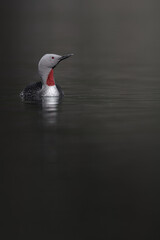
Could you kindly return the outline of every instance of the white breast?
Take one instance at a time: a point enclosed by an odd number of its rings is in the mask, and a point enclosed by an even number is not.
[[[57,85],[51,86],[44,85],[46,86],[42,86],[42,89],[40,93],[42,97],[43,96],[49,97],[51,96],[54,97],[52,96],[58,97],[60,95],[58,90],[56,86]]]

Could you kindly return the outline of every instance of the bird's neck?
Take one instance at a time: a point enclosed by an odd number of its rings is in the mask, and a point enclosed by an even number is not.
[[[54,76],[54,72],[52,68],[48,75],[46,83],[47,86],[54,86],[55,84]]]
[[[41,93],[42,96],[46,96],[48,97],[53,96],[58,97],[59,95],[59,93],[55,83],[54,74],[53,69],[47,69],[47,70],[42,72],[45,73],[41,75],[43,82]]]
[[[47,68],[45,68],[45,70],[44,68],[42,72],[42,70],[38,72],[40,72],[40,75],[42,79],[43,86],[49,86],[47,87],[54,86],[55,84],[55,82],[53,69]]]

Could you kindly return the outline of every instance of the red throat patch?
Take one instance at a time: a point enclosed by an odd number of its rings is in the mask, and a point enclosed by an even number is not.
[[[54,73],[53,70],[54,69],[52,69],[49,74],[47,80],[46,84],[49,86],[54,86],[55,85],[53,73]]]

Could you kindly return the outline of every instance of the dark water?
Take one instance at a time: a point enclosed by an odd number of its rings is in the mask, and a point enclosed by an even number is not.
[[[159,25],[160,21],[158,1],[149,0],[121,1],[82,1],[64,0],[54,1],[47,0],[43,1],[16,1],[2,4],[1,73],[1,94],[0,98],[1,108],[1,147],[2,205],[1,224],[4,235],[3,239],[8,239],[9,234],[12,238],[21,239],[127,239],[151,239],[155,240],[160,238],[159,224],[160,212],[160,78],[160,34]],[[75,56],[60,64],[56,69],[56,79],[65,92],[65,96],[61,102],[44,102],[40,104],[32,103],[23,103],[19,96],[20,91],[28,84],[39,80],[37,69],[37,64],[41,56],[47,52],[62,54],[73,52]]]

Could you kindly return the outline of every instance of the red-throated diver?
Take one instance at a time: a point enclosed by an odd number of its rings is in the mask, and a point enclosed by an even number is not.
[[[63,60],[73,55],[74,54],[69,54],[61,56],[60,55],[52,54],[45,54],[40,60],[38,66],[39,73],[41,77],[41,81],[34,83],[26,87],[20,94],[22,98],[28,98],[36,96],[41,97],[58,97],[63,95],[63,93],[60,87],[56,83],[55,85],[54,73],[54,69],[57,64]]]

